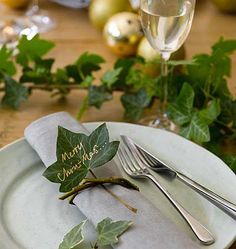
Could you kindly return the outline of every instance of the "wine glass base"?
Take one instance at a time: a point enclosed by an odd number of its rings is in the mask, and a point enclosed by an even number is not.
[[[158,114],[160,115],[155,115],[147,117],[144,118],[139,121],[139,124],[149,126],[155,128],[163,129],[166,130],[171,131],[177,133],[177,126],[169,119],[167,114],[166,113]]]
[[[56,26],[56,23],[53,18],[50,17],[47,11],[43,10],[42,10],[37,6],[33,6],[32,8],[27,11],[26,15],[30,21],[36,25],[38,29],[39,33],[43,33],[48,31]]]
[[[22,35],[26,35],[29,40],[33,38],[38,32],[38,30],[36,26],[27,18],[23,17],[19,17],[2,23],[0,26],[0,47],[4,44],[6,44],[8,48],[12,49],[14,50],[18,43],[19,39]]]

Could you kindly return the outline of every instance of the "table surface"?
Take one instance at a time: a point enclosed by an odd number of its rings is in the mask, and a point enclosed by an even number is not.
[[[112,64],[116,58],[106,46],[101,33],[90,24],[88,19],[87,10],[77,10],[67,9],[52,3],[46,2],[42,2],[42,8],[47,9],[57,22],[57,27],[53,30],[43,35],[43,37],[56,42],[56,48],[48,55],[56,58],[56,66],[63,66],[74,61],[82,52],[87,51],[100,54],[105,57],[107,62],[104,66],[104,70],[112,67]],[[55,98],[51,98],[49,93],[39,91],[35,91],[30,97],[29,101],[23,104],[18,111],[2,108],[0,106],[0,148],[9,143],[23,136],[24,128],[34,120],[48,114],[59,111],[67,111],[75,116],[86,93],[83,91],[75,91],[71,93],[65,101],[61,102]],[[236,16],[224,14],[220,13],[208,0],[198,0],[193,26],[190,34],[186,42],[187,56],[189,58],[197,53],[210,52],[211,45],[218,40],[220,36],[231,39],[236,39]],[[123,109],[119,101],[120,93],[115,93],[113,101],[105,103],[101,109],[90,108],[83,117],[81,121],[123,121]],[[229,80],[230,88],[236,97],[236,54],[233,57],[233,70],[231,79]],[[2,7],[1,16],[5,17],[16,13]],[[236,244],[230,249],[236,249]]]

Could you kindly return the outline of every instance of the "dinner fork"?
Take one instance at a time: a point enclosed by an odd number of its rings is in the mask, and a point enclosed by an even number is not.
[[[205,187],[194,181],[185,175],[168,166],[159,159],[158,159],[148,152],[143,148],[139,145],[134,142],[131,138],[122,135],[121,137],[124,143],[129,147],[133,154],[134,154],[141,160],[143,164],[154,171],[158,173],[164,173],[168,174],[169,177],[173,179],[177,178],[181,180],[182,182],[190,187],[222,210],[236,220],[236,205],[213,192]]]
[[[124,170],[130,177],[135,178],[146,178],[151,180],[161,191],[167,198],[170,202],[177,210],[182,216],[190,227],[198,239],[204,244],[209,245],[215,242],[214,238],[213,237],[209,231],[198,221],[180,204],[175,200],[174,199],[171,195],[158,181],[143,164],[141,164],[137,158],[133,155],[127,146],[120,146],[117,155],[121,164],[121,165]]]

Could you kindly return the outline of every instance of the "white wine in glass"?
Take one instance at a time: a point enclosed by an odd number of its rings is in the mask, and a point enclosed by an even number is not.
[[[141,9],[140,13],[142,25],[145,34],[151,46],[161,54],[162,62],[162,67],[161,74],[163,83],[162,91],[163,89],[161,108],[158,114],[158,117],[153,118],[153,117],[147,119],[149,125],[154,126],[159,128],[170,129],[171,122],[170,122],[166,113],[166,105],[168,97],[168,68],[167,63],[172,53],[178,50],[182,46],[188,35],[190,31],[194,14],[195,4],[195,0],[141,0]]]

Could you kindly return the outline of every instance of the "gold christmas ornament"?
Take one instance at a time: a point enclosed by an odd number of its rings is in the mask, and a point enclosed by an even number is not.
[[[97,28],[102,30],[104,27],[109,18],[118,13],[126,11],[131,11],[131,6],[129,1],[127,0],[92,0],[90,5],[89,6],[89,18],[93,25]]]
[[[212,0],[212,1],[219,9],[220,10],[224,12],[232,13],[236,13],[236,0]]]
[[[142,57],[147,61],[151,61],[157,59],[161,59],[161,57],[160,53],[156,50],[152,48],[148,41],[146,37],[143,37],[138,46],[137,53],[137,55]],[[186,53],[184,45],[182,45],[178,50],[171,54],[170,60],[184,60],[186,56]]]
[[[27,6],[29,4],[30,0],[0,0],[0,3],[3,3],[7,5],[8,7],[16,9],[19,8],[23,8]]]
[[[137,14],[128,12],[124,12],[117,14],[110,18],[106,24],[104,30],[104,35],[107,44],[115,54],[121,57],[125,57],[133,55],[135,55],[137,50],[137,47],[143,35],[141,24],[139,20],[139,16]]]

